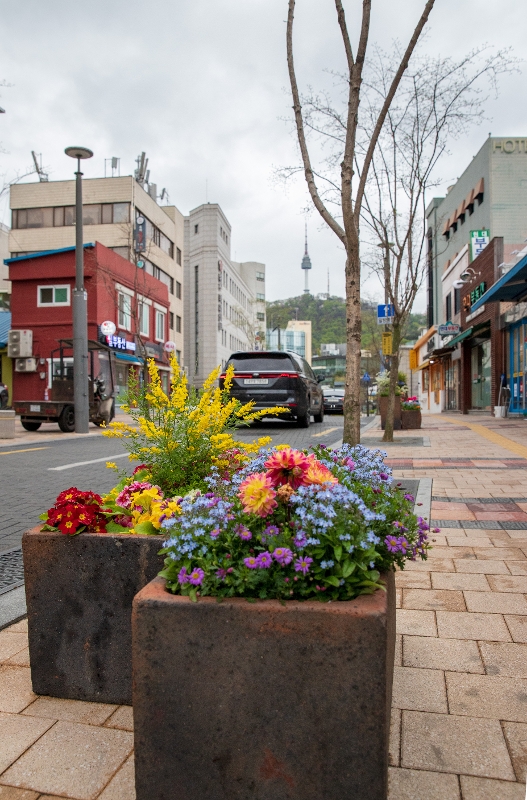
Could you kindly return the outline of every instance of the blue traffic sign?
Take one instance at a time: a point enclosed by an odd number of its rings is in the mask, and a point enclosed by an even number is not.
[[[366,371],[362,377],[362,382],[365,383],[369,383],[371,382],[371,378],[370,376]]]
[[[394,304],[379,304],[378,309],[377,316],[379,320],[384,319],[393,318],[395,315],[394,308]]]

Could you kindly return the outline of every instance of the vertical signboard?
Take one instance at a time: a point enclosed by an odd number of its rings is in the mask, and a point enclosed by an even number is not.
[[[134,233],[134,247],[136,252],[140,253],[145,252],[146,248],[146,219],[141,215],[136,216],[136,221]]]
[[[490,231],[487,229],[470,231],[470,260],[472,261],[483,251],[490,241]]]

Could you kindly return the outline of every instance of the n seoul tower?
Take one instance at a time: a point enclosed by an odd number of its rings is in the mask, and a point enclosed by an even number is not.
[[[307,271],[311,269],[311,260],[307,251],[307,221],[306,224],[306,245],[304,254],[304,258],[302,260],[302,267],[305,271],[306,280],[304,290],[304,294],[309,294],[309,272]]]

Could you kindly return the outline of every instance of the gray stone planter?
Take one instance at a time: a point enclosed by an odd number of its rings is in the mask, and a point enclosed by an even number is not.
[[[122,534],[85,533],[72,537],[56,532],[43,532],[36,528],[25,533],[22,540],[28,621],[30,661],[33,690],[38,694],[78,700],[123,704],[131,704],[131,609],[134,595],[156,576],[162,568],[162,558],[157,555],[162,546],[163,538]]]
[[[409,410],[401,409],[401,425],[403,430],[421,429],[422,421],[422,415],[420,409]]]
[[[200,599],[197,603],[166,592],[164,579],[156,578],[135,597],[133,609],[134,720],[137,800],[247,800],[251,798],[262,800],[387,800],[388,743],[395,639],[395,595],[393,573],[385,576],[389,591],[338,603],[260,601]]]

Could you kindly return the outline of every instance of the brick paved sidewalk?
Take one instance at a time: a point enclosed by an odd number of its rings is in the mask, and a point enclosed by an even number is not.
[[[398,634],[392,720],[390,800],[524,800],[527,765],[527,529],[527,423],[521,421],[437,416],[424,418],[422,436],[430,439],[430,446],[388,445],[395,476],[434,478],[432,517],[445,522],[428,562],[411,564],[397,576]],[[30,686],[25,622],[0,632],[0,800],[49,800],[65,797],[81,800],[134,800],[131,708],[35,697]],[[381,431],[368,431],[363,443],[380,447]]]

